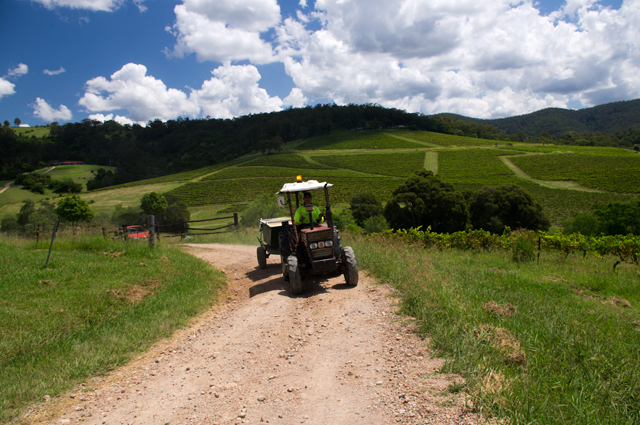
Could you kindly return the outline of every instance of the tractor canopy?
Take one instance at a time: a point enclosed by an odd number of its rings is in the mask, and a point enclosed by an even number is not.
[[[332,187],[333,185],[329,183],[323,182],[319,182],[315,180],[309,180],[305,182],[301,181],[294,183],[285,183],[282,188],[277,194],[284,193],[291,193],[300,192],[319,189],[323,189],[326,187]]]

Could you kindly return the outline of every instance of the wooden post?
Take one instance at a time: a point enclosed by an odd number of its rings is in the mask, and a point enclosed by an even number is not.
[[[36,246],[37,246],[39,242],[40,230],[40,226],[38,223],[37,227],[36,236]]]
[[[103,226],[102,229],[102,231],[104,239],[107,239],[106,229],[107,228]]]
[[[233,215],[234,219],[234,225],[237,230],[239,224],[238,219],[238,213],[236,212],[235,211]]]
[[[186,221],[183,217],[183,219],[181,219],[181,240],[184,240],[186,236]]]
[[[153,215],[148,215],[147,218],[147,222],[149,230],[149,246],[153,249],[157,248],[156,247],[156,243],[155,224],[155,216]]]
[[[127,233],[126,224],[124,224],[122,225],[123,235],[123,240],[126,242],[128,240]]]

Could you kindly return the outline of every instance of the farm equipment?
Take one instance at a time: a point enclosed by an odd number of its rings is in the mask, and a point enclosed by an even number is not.
[[[298,175],[297,183],[286,183],[278,193],[284,195],[278,198],[279,206],[289,207],[289,217],[283,217],[260,220],[261,238],[259,238],[260,245],[257,249],[258,266],[263,269],[267,267],[266,260],[272,253],[280,256],[283,277],[285,281],[289,281],[292,293],[296,295],[303,293],[302,280],[310,275],[320,275],[343,274],[347,285],[356,286],[359,278],[356,258],[352,247],[342,247],[339,233],[333,222],[329,200],[328,189],[332,184],[310,180],[304,182]],[[295,197],[295,209],[300,206],[300,192],[323,190],[325,199],[325,212],[326,222],[314,223],[313,212],[316,207],[312,204],[303,205],[308,215],[301,226],[295,223],[295,212],[292,199],[292,193]]]

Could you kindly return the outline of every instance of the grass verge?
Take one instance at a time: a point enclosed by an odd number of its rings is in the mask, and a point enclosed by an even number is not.
[[[640,275],[637,266],[628,266],[611,271],[611,261],[585,260],[580,256],[547,255],[538,262],[513,262],[510,252],[440,251],[405,245],[377,237],[349,236],[349,243],[356,251],[360,268],[397,287],[403,312],[417,318],[421,331],[431,339],[433,348],[448,360],[442,371],[459,373],[467,379],[465,388],[476,408],[486,414],[502,418],[508,423],[529,424],[628,424],[640,422],[640,294],[638,290]]]
[[[0,422],[7,422],[28,405],[41,400],[44,395],[56,396],[91,375],[103,374],[124,363],[162,338],[167,337],[215,302],[218,290],[224,283],[224,276],[218,271],[199,260],[180,251],[179,247],[164,244],[152,251],[147,244],[104,240],[100,238],[59,240],[55,243],[49,264],[46,268],[47,246],[3,236],[0,240],[0,276],[0,395]]]

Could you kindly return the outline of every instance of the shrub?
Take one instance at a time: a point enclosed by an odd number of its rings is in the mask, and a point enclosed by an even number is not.
[[[483,187],[472,196],[469,208],[471,225],[476,229],[482,229],[497,234],[501,234],[507,226],[513,229],[548,230],[551,224],[544,214],[542,206],[529,194],[516,185],[502,185],[496,188],[492,187]]]
[[[362,226],[367,233],[379,233],[383,232],[388,229],[388,225],[383,215],[380,214],[367,218],[364,222]]]
[[[518,263],[525,262],[532,262],[535,258],[535,254],[536,248],[535,241],[531,237],[526,235],[523,235],[518,237],[512,249],[512,257],[513,261]]]
[[[383,212],[383,208],[381,203],[372,193],[359,193],[352,197],[350,206],[353,217],[358,226],[364,227],[364,222],[368,219],[375,216],[381,216]]]
[[[586,236],[598,236],[601,232],[602,226],[598,219],[598,217],[593,214],[587,213],[582,213],[577,215],[572,219],[566,220],[563,225],[565,234],[570,234],[579,233]]]

